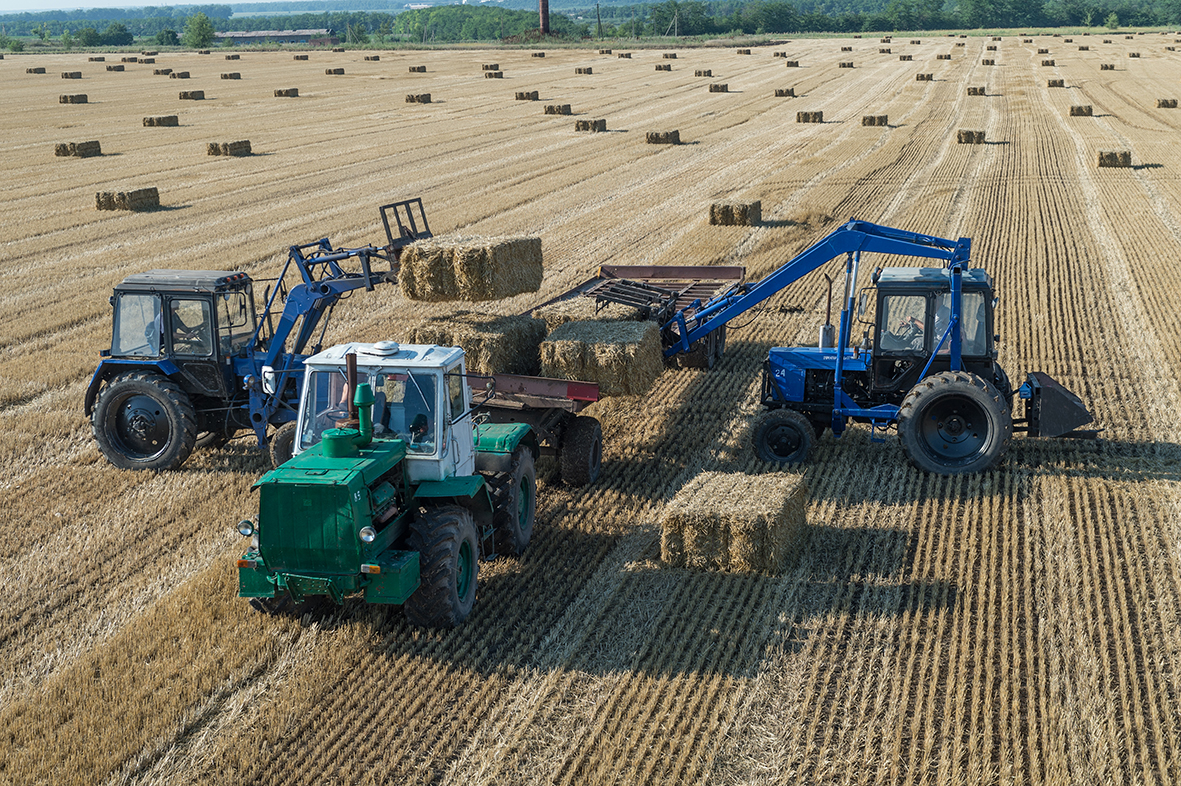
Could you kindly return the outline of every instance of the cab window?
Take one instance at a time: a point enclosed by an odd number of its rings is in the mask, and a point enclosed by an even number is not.
[[[985,304],[985,294],[981,292],[963,292],[961,295],[962,317],[960,321],[961,331],[961,354],[965,356],[983,356],[987,354],[987,322]],[[938,341],[946,330],[951,310],[951,294],[949,292],[938,296],[935,318],[935,340]],[[940,355],[950,352],[950,340],[940,348]]]
[[[170,302],[170,324],[173,350],[176,354],[198,356],[208,356],[212,354],[213,345],[211,331],[211,322],[208,302],[204,300],[173,298]]]
[[[215,306],[217,313],[219,343],[224,356],[234,355],[246,348],[255,328],[255,320],[252,300],[249,289],[245,291],[234,291],[215,294]]]
[[[922,353],[925,349],[926,297],[921,295],[890,295],[882,298],[880,316],[880,349],[886,352]]]
[[[450,418],[453,422],[467,412],[467,404],[464,387],[461,367],[457,366],[446,373],[450,402]]]
[[[159,297],[153,294],[139,293],[121,293],[117,296],[112,339],[112,356],[141,356],[154,357],[160,355],[162,330],[162,323]]]

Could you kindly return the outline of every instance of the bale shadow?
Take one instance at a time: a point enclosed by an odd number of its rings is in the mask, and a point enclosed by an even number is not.
[[[1164,165],[1159,163],[1147,163],[1143,164],[1135,165],[1131,167],[1133,170],[1152,169],[1163,168]]]

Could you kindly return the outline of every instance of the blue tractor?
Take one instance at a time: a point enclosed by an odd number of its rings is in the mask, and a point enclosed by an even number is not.
[[[253,429],[261,449],[269,448],[276,467],[291,456],[306,357],[319,351],[334,306],[354,290],[396,282],[401,249],[414,240],[432,236],[419,198],[380,206],[387,245],[335,250],[327,239],[292,247],[280,275],[267,283],[261,315],[256,312],[254,282],[245,272],[206,270],[153,270],[129,276],[114,289],[112,342],[89,383],[84,406],[99,448],[111,463],[121,468],[159,470],[179,468],[197,445],[221,445],[242,429]],[[387,262],[388,270],[374,270],[377,261]]]
[[[727,324],[836,257],[845,256],[845,277],[839,326],[824,325],[817,347],[773,347],[763,366],[762,411],[753,429],[755,451],[764,460],[782,464],[806,461],[815,439],[827,428],[839,437],[850,421],[868,423],[873,433],[895,427],[907,457],[917,468],[943,475],[980,472],[993,467],[1005,451],[1015,430],[1034,436],[1094,436],[1094,432],[1076,430],[1093,419],[1079,398],[1044,373],[1030,372],[1016,390],[997,361],[994,282],[984,270],[970,267],[971,239],[950,240],[852,220],[756,283],[737,283],[707,299],[689,299],[700,284],[686,268],[645,268],[642,282],[603,274],[579,288],[578,294],[640,307],[660,323],[666,360],[701,356],[708,367],[722,354]],[[877,267],[871,275],[872,286],[857,292],[858,272],[866,252],[942,260],[942,267]],[[870,296],[876,297],[875,321],[867,322],[860,344],[853,338],[854,320],[865,316]],[[1024,402],[1023,418],[1013,418],[1014,394]],[[706,266],[701,275],[714,276]]]

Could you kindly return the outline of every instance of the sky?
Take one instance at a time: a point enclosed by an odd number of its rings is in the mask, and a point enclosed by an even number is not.
[[[159,6],[185,4],[193,4],[198,0],[186,0],[182,3],[168,0],[153,0],[142,2],[129,2],[129,0],[86,0],[86,2],[69,2],[69,0],[0,0],[0,13],[10,13],[26,11],[31,12],[63,9],[128,7]]]

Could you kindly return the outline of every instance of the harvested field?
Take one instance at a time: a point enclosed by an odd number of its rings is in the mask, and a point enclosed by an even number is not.
[[[1091,52],[1054,52],[1069,90],[1049,89],[1032,46],[1008,36],[1003,67],[981,68],[987,36],[974,35],[929,85],[866,41],[862,68],[837,70],[839,37],[788,43],[798,100],[775,99],[785,58],[734,55],[732,46],[682,49],[681,70],[653,76],[658,50],[595,60],[596,80],[572,74],[594,50],[553,50],[543,62],[520,50],[381,52],[384,82],[330,76],[284,52],[251,51],[243,82],[220,82],[216,101],[186,102],[180,128],[144,129],[140,118],[178,111],[176,86],[146,68],[85,72],[90,106],[58,105],[59,80],[25,78],[25,67],[75,71],[87,53],[8,55],[0,121],[6,201],[0,323],[0,505],[0,588],[0,782],[43,784],[339,783],[574,784],[1171,784],[1181,782],[1181,474],[1181,343],[1181,287],[1168,249],[1181,244],[1181,185],[1176,170],[1177,111],[1154,108],[1181,85],[1181,61],[1117,35]],[[474,615],[455,632],[415,631],[398,610],[360,606],[264,618],[237,598],[233,563],[244,547],[231,527],[258,504],[249,486],[270,466],[244,433],[220,449],[198,449],[180,472],[119,472],[100,459],[81,409],[89,376],[110,339],[111,286],[142,269],[221,266],[274,277],[289,245],[329,237],[338,248],[385,242],[375,206],[395,196],[421,194],[437,234],[541,236],[546,254],[541,290],[478,307],[491,315],[518,315],[594,275],[601,263],[744,265],[754,281],[852,216],[942,237],[972,237],[974,262],[995,277],[1000,360],[1015,381],[1043,369],[1083,396],[1103,431],[1098,441],[1015,438],[1001,465],[979,477],[933,478],[907,466],[894,433],[823,434],[805,466],[807,530],[796,563],[777,575],[679,570],[660,562],[661,519],[678,492],[703,472],[777,476],[748,446],[768,347],[813,342],[840,259],[785,290],[749,326],[729,331],[726,355],[713,370],[662,368],[644,396],[608,398],[586,410],[604,422],[603,474],[595,485],[574,489],[542,473],[536,528],[526,556],[484,563]],[[403,339],[419,323],[454,312],[455,305],[413,302],[388,285],[341,303],[324,341]],[[582,136],[478,78],[478,64],[494,57],[545,95],[627,131]],[[97,212],[94,194],[158,184],[168,210]],[[707,226],[705,206],[733,195],[763,203],[760,226]],[[216,165],[197,146],[232,133],[269,153]],[[58,140],[98,139],[112,155],[72,161],[47,157]],[[219,72],[215,57],[168,51],[166,64],[207,81]],[[666,150],[643,144],[646,129],[679,128],[694,144]],[[697,67],[723,74],[735,92],[724,100],[700,90]],[[1005,144],[958,147],[956,129],[979,129]],[[825,108],[833,123],[794,125],[800,103]],[[1097,169],[1098,152],[1127,151],[1133,167]],[[441,101],[429,107],[400,106],[400,95],[432,91]],[[306,98],[276,102],[270,87],[295,81]],[[868,113],[889,113],[890,134],[859,127]],[[1070,118],[1071,105],[1092,105],[1093,118]]]

